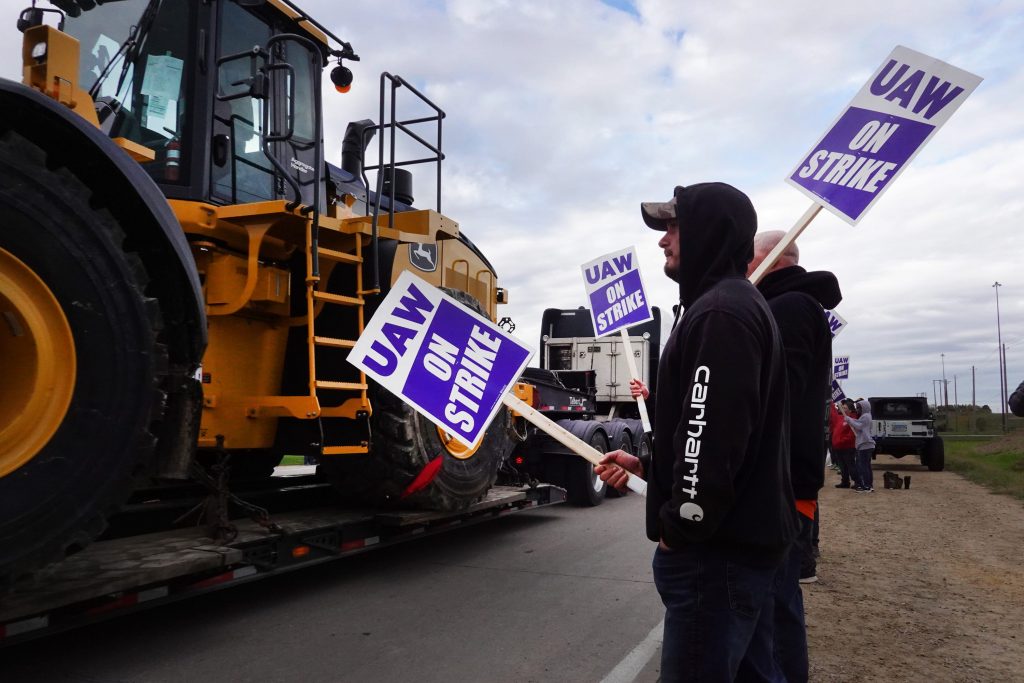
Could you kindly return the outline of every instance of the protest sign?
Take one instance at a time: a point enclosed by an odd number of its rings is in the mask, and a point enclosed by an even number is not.
[[[532,350],[488,320],[407,271],[403,273],[382,302],[348,357],[349,361],[390,391],[401,397],[425,416],[465,445],[471,447],[478,441],[501,405],[505,394],[517,380],[533,354]]]
[[[619,331],[622,337],[624,352],[631,378],[639,379],[628,334],[628,327],[652,320],[654,316],[645,293],[634,246],[602,256],[583,265],[584,285],[590,305],[590,310],[596,336],[601,337]],[[644,399],[638,395],[637,401],[644,430],[650,433],[651,427]]]
[[[931,138],[981,82],[981,78],[944,62],[898,45],[883,62],[829,129],[788,176],[787,181],[850,224],[856,224]]]
[[[629,248],[608,254],[583,265],[584,282],[596,335],[601,337],[653,319],[653,313],[645,295],[635,247]]]
[[[824,312],[833,339],[844,329],[847,323],[836,311],[826,310]]]
[[[849,379],[849,356],[840,356],[834,358],[833,375],[835,379]]]
[[[480,439],[502,404],[511,408],[593,464],[597,464],[603,455],[510,393],[534,352],[493,323],[410,272],[405,270],[379,306],[346,359],[466,446],[471,448]],[[628,487],[645,496],[646,481],[630,474]]]
[[[855,225],[930,139],[980,83],[982,78],[941,61],[898,45],[862,88],[825,134],[789,175],[786,181],[811,198],[814,202],[780,242],[773,248],[749,278],[755,285],[770,270],[780,256],[799,236],[824,206],[848,223]]]
[[[834,403],[844,400],[846,396],[836,379],[833,379],[831,385],[831,401]]]

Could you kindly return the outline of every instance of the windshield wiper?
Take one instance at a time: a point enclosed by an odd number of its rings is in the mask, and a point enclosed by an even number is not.
[[[162,0],[150,0],[145,9],[138,23],[130,28],[128,37],[120,45],[117,51],[112,57],[89,89],[89,95],[95,100],[103,84],[109,76],[120,55],[123,60],[115,93],[120,93],[129,70],[142,52],[162,3]]]

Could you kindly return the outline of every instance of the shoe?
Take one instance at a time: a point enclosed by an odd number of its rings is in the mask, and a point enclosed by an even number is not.
[[[799,584],[806,584],[815,583],[819,581],[816,575],[811,575],[813,576],[803,577],[799,578]]]
[[[856,486],[853,490],[858,493],[864,493],[869,491],[870,490],[864,487]]]
[[[835,488],[843,489],[844,488],[851,488],[850,484],[844,484],[840,483],[835,485]]]
[[[876,491],[872,488],[867,488],[866,487],[865,492],[869,493],[873,493]]]

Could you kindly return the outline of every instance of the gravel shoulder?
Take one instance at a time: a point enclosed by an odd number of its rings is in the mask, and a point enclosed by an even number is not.
[[[952,472],[929,472],[910,457],[899,460],[880,455],[874,464],[875,494],[861,494],[833,487],[839,478],[830,472],[821,499],[819,583],[804,586],[812,681],[1007,681],[1024,679],[1024,505],[1010,497],[995,495]],[[882,487],[885,470],[913,477],[910,490],[887,490]]]

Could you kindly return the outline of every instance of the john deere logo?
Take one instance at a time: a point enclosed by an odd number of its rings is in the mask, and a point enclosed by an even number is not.
[[[437,264],[437,245],[430,243],[411,243],[408,245],[409,251],[409,260],[414,267],[425,272],[432,272],[436,270]]]

